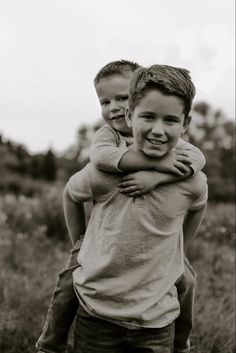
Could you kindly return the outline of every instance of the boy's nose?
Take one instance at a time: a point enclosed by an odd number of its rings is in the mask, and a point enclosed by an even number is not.
[[[120,108],[117,102],[111,102],[110,105],[110,111],[113,112],[119,110]]]
[[[163,123],[158,121],[157,123],[156,121],[152,128],[152,133],[155,135],[159,136],[164,134],[164,128]]]

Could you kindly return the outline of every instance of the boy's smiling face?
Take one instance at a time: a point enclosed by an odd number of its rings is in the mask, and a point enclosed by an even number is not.
[[[128,105],[128,98],[130,81],[133,74],[128,72],[121,75],[118,74],[110,75],[101,79],[95,86],[97,94],[101,107],[102,111],[102,115],[105,121],[114,129],[118,131],[125,136],[132,136],[132,128],[128,127],[125,119],[125,110]]]
[[[172,95],[164,95],[157,89],[151,89],[145,93],[144,97],[142,97],[132,113],[127,107],[126,114],[127,124],[133,128],[134,144],[135,149],[143,151],[148,157],[155,158],[161,158],[176,146],[178,140],[187,127],[191,118],[185,119],[183,102],[179,97]]]

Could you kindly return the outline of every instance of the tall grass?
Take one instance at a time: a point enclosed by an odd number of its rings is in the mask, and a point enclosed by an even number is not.
[[[31,353],[35,351],[34,344],[41,332],[51,295],[56,279],[57,274],[65,265],[69,252],[69,242],[60,242],[55,238],[47,238],[47,221],[45,217],[41,217],[42,223],[37,222],[37,207],[43,212],[42,208],[46,201],[42,199],[39,207],[39,200],[25,199],[17,200],[2,198],[0,202],[0,304],[0,353]],[[234,333],[234,205],[213,204],[209,207],[204,221],[197,237],[194,241],[188,255],[193,266],[198,274],[198,285],[196,294],[195,317],[195,324],[192,339],[192,353],[235,353]],[[20,208],[18,212],[12,213],[11,205],[14,201],[19,202]],[[35,213],[31,210],[35,201]],[[48,206],[47,212],[51,212]],[[19,230],[18,224],[22,224]]]

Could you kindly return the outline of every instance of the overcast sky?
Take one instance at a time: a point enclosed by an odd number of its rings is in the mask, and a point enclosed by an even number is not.
[[[145,66],[157,63],[185,67],[190,70],[197,89],[196,101],[204,100],[210,103],[214,108],[223,110],[230,118],[234,118],[234,60],[234,0],[118,0],[0,0],[0,132],[4,137],[23,144],[32,152],[41,152],[51,147],[58,151],[62,151],[75,142],[76,129],[84,123],[93,124],[100,116],[100,110],[93,86],[93,79],[99,69],[110,61],[123,58],[136,61]]]

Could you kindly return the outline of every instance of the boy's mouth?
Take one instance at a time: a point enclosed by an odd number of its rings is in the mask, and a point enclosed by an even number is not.
[[[123,119],[126,117],[123,115],[116,115],[118,116],[114,116],[110,119],[113,120],[118,120]]]
[[[157,146],[160,145],[164,144],[166,141],[157,140],[153,139],[148,139],[147,137],[147,141],[153,145]]]

